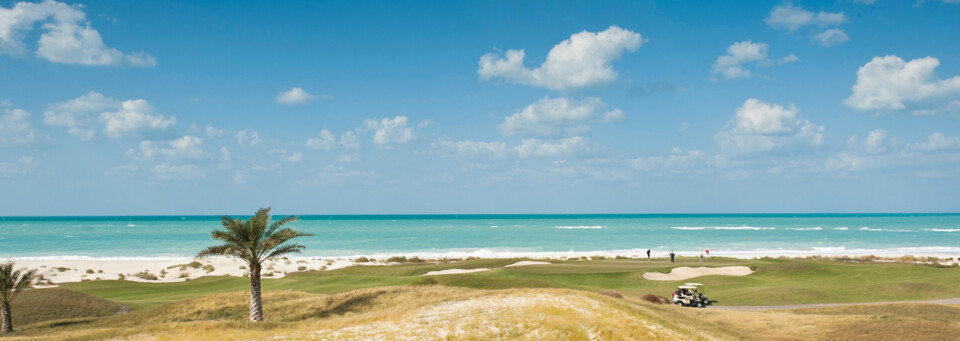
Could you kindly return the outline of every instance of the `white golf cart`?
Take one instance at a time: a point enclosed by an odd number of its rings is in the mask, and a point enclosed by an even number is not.
[[[694,293],[697,289],[697,286],[685,285],[677,286],[677,290],[673,294],[673,302],[678,305],[684,306],[695,307],[704,307],[704,303],[700,299],[698,295]]]
[[[708,305],[709,301],[705,295],[703,284],[699,283],[686,283],[683,285],[688,286],[692,286],[696,288],[693,292],[702,303],[704,305]]]

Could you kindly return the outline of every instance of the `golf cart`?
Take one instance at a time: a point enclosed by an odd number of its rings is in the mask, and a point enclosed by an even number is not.
[[[677,286],[677,290],[673,294],[673,302],[678,305],[684,306],[697,307],[704,307],[704,303],[700,299],[695,292],[698,288],[696,286],[686,285]]]
[[[701,302],[705,305],[706,305],[710,304],[704,292],[703,284],[699,283],[685,283],[685,286],[692,286],[696,288],[693,292],[693,294],[697,296]]]

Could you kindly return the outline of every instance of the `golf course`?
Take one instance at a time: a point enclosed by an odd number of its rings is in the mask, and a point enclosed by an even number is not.
[[[366,339],[379,337],[425,339],[475,339],[479,338],[540,339],[547,338],[590,339],[597,335],[609,339],[783,339],[813,338],[871,339],[879,335],[918,339],[939,339],[960,333],[960,304],[910,303],[960,297],[960,268],[932,263],[853,259],[715,258],[704,263],[695,258],[679,258],[675,264],[663,259],[599,259],[543,260],[531,265],[506,267],[528,259],[419,260],[405,263],[358,265],[335,270],[291,272],[279,279],[263,279],[265,323],[253,324],[246,321],[250,279],[238,276],[208,276],[176,283],[153,283],[118,280],[88,280],[50,288],[26,290],[13,305],[15,332],[3,336],[7,339],[183,339],[254,338],[278,335],[290,339]],[[692,280],[703,284],[713,306],[703,309],[651,303],[648,294],[670,298],[674,288]],[[677,281],[644,279],[644,273],[669,273],[678,267],[732,267],[748,267],[752,272],[743,276],[708,275]],[[728,307],[773,306],[882,302],[878,304],[747,311],[721,309]],[[431,271],[457,270],[450,274],[423,276]]]

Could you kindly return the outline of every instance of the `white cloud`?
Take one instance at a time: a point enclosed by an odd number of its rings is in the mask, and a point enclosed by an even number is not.
[[[341,148],[351,150],[355,150],[360,148],[360,143],[356,134],[351,131],[347,131],[337,139],[335,135],[326,129],[322,129],[318,138],[309,138],[306,142],[306,146],[313,149],[330,150]]]
[[[775,104],[763,102],[754,98],[749,98],[737,111],[735,119],[728,124],[728,128],[715,135],[715,139],[719,142],[724,152],[736,155],[754,154],[778,151],[803,149],[822,146],[824,141],[824,128],[802,119],[797,108],[792,105],[788,108]]]
[[[480,78],[485,80],[495,77],[518,83],[558,90],[576,89],[611,83],[619,76],[610,63],[621,56],[624,51],[635,51],[644,41],[640,34],[611,25],[607,30],[596,33],[585,31],[574,34],[568,39],[558,44],[551,49],[544,63],[538,68],[532,70],[524,66],[525,50],[508,50],[505,54],[491,53],[482,56],[479,62],[478,74]]]
[[[606,111],[608,105],[598,98],[590,97],[582,101],[578,101],[565,98],[558,98],[552,99],[545,97],[511,116],[505,118],[504,122],[498,126],[498,130],[505,136],[527,136],[550,137],[570,136],[583,134],[591,129],[584,123],[590,121],[600,121],[609,122],[625,119],[622,111],[618,109]]]
[[[746,68],[747,65],[752,64],[760,66],[771,66],[775,62],[768,58],[769,45],[762,43],[755,43],[751,41],[741,41],[733,44],[727,48],[727,54],[719,56],[711,68],[712,73],[723,75],[725,79],[743,78],[747,78],[751,77],[751,70]],[[785,64],[798,61],[799,59],[796,55],[791,54],[777,60],[777,64]]]
[[[316,97],[306,92],[302,89],[298,87],[295,87],[291,89],[280,94],[276,98],[277,103],[285,104],[290,106],[298,104],[304,104],[310,102]]]
[[[741,78],[749,78],[751,74],[750,70],[743,68],[743,64],[752,63],[762,63],[768,61],[767,55],[769,47],[764,43],[754,43],[751,41],[743,41],[732,44],[728,47],[726,55],[720,55],[712,66],[712,72],[722,74],[726,79]]]
[[[864,143],[864,146],[867,152],[871,154],[879,154],[887,152],[888,148],[887,144],[888,142],[887,135],[888,137],[888,131],[880,129],[870,131]]]
[[[450,141],[442,138],[441,140],[433,144],[433,148],[437,149],[439,155],[446,157],[486,158],[498,159],[507,157],[510,153],[510,150],[504,142],[492,141],[493,142],[473,141],[466,140],[464,141]]]
[[[29,120],[31,116],[29,112],[21,109],[4,109],[4,115],[0,116],[0,147],[7,147],[26,144],[34,141],[35,137],[34,131]]]
[[[112,98],[108,98],[97,92],[92,91],[82,96],[60,103],[51,104],[44,113],[44,123],[54,126],[64,126],[68,128],[68,133],[77,137],[83,140],[91,140],[95,135],[94,123],[91,114],[104,112],[117,109],[121,107],[121,102]]]
[[[237,144],[242,146],[243,145],[248,145],[253,146],[260,145],[262,141],[258,133],[255,131],[249,129],[245,129],[240,131],[236,133]]]
[[[394,119],[384,118],[379,121],[373,119],[369,119],[365,121],[366,128],[376,130],[373,139],[373,143],[378,145],[401,144],[415,140],[416,137],[411,129],[406,127],[407,117],[403,116],[396,116]]]
[[[37,167],[32,156],[24,156],[13,162],[4,162],[0,163],[0,176],[5,177],[10,177],[22,174],[27,174],[33,171]]]
[[[228,162],[232,161],[232,156],[227,147],[223,146],[220,148],[221,156],[221,161]]]
[[[175,165],[166,163],[162,163],[155,166],[151,171],[159,178],[164,179],[185,180],[199,178],[204,176],[205,172],[197,166],[188,164],[182,165]]]
[[[55,1],[46,1],[38,3],[19,2],[10,8],[0,7],[0,53],[12,55],[23,55],[27,52],[24,40],[34,28],[40,27],[43,32],[38,38],[36,56],[55,63],[97,66],[110,65],[151,66],[156,65],[156,58],[143,52],[127,54],[105,45],[98,31],[92,28],[82,9],[82,5],[73,6]]]
[[[822,11],[816,14],[790,4],[785,4],[774,7],[771,11],[769,15],[764,21],[771,27],[777,29],[785,29],[790,32],[806,26],[817,26],[822,27],[837,26],[843,24],[847,20],[843,12],[831,13]]]
[[[361,156],[358,154],[343,154],[338,157],[337,161],[341,163],[353,163],[361,161]]]
[[[941,151],[960,150],[960,137],[948,137],[938,132],[930,134],[927,141],[909,145],[909,148],[916,150],[928,151],[932,152]]]
[[[681,148],[673,148],[667,157],[654,156],[646,158],[642,157],[632,160],[632,165],[635,169],[645,171],[657,171],[680,172],[706,169],[711,158],[703,152],[698,150],[683,151]]]
[[[178,161],[203,159],[208,157],[208,154],[202,150],[203,139],[195,136],[184,136],[179,138],[162,142],[145,140],[140,143],[139,148],[139,155],[132,149],[127,153],[145,159],[151,159],[159,157],[169,160]]]
[[[827,47],[832,46],[843,43],[849,40],[849,38],[843,30],[836,28],[832,28],[815,35],[811,39],[817,42],[822,45]]]
[[[140,99],[132,100],[123,101],[119,110],[114,112],[105,112],[100,114],[100,118],[104,125],[104,132],[107,136],[112,138],[125,137],[141,137],[165,131],[173,126],[176,120],[175,117],[166,118],[160,114],[153,115],[154,109],[146,100]]]
[[[281,160],[287,162],[300,162],[303,160],[303,156],[301,152],[291,152],[281,151],[280,156]]]
[[[225,132],[223,130],[217,129],[211,126],[206,126],[205,131],[206,137],[209,138],[214,138],[222,136]]]
[[[514,149],[518,157],[523,158],[563,157],[584,155],[590,153],[594,148],[589,140],[580,136],[575,136],[554,141],[547,141],[535,139],[525,139]]]
[[[944,108],[944,102],[949,102],[952,98],[955,104],[960,93],[960,76],[942,80],[933,72],[940,63],[937,58],[929,57],[915,59],[907,62],[893,54],[883,57],[874,57],[871,61],[860,67],[857,73],[857,81],[853,88],[853,94],[842,103],[856,110],[871,111],[892,111],[909,110],[916,114],[936,113]]]
[[[121,101],[107,97],[94,91],[76,98],[63,102],[51,104],[44,113],[44,123],[53,126],[62,126],[67,127],[69,133],[83,140],[90,140],[96,135],[96,123],[102,124],[105,135],[112,138],[127,137],[139,137],[154,136],[165,132],[172,128],[176,121],[175,117],[166,118],[160,114],[154,114],[154,108],[145,100],[141,99]],[[99,122],[93,119],[98,113]]]
[[[347,169],[341,166],[329,165],[318,171],[313,174],[313,178],[307,181],[307,184],[319,186],[340,185],[356,183],[367,185],[371,185],[377,176],[375,173]]]

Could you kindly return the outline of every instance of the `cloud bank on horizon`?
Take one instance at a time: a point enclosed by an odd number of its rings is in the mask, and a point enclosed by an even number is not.
[[[0,89],[0,182],[13,189],[38,188],[22,199],[6,198],[0,215],[141,213],[161,214],[241,212],[265,199],[312,213],[613,212],[923,211],[957,211],[960,206],[947,198],[944,189],[960,190],[960,50],[950,43],[960,9],[952,0],[908,5],[879,2],[779,4],[772,7],[730,3],[698,15],[671,4],[636,16],[640,4],[593,4],[590,12],[559,3],[556,15],[571,19],[551,26],[549,16],[492,17],[469,8],[490,4],[462,3],[450,9],[430,9],[421,23],[401,28],[389,21],[395,10],[373,11],[368,22],[353,5],[335,11],[316,3],[299,10],[280,5],[254,22],[242,20],[254,9],[240,3],[210,20],[217,25],[192,24],[180,9],[160,4],[79,4],[50,0],[0,5],[0,61],[5,80]],[[334,37],[330,29],[360,20],[370,25]],[[178,40],[162,35],[166,22],[180,22]],[[455,24],[443,19],[460,10],[473,13]],[[290,15],[283,26],[274,26],[270,14]],[[80,201],[54,201],[57,190]],[[155,14],[137,21],[140,11]],[[904,195],[919,199],[904,204]],[[877,10],[889,19],[876,20]]]

